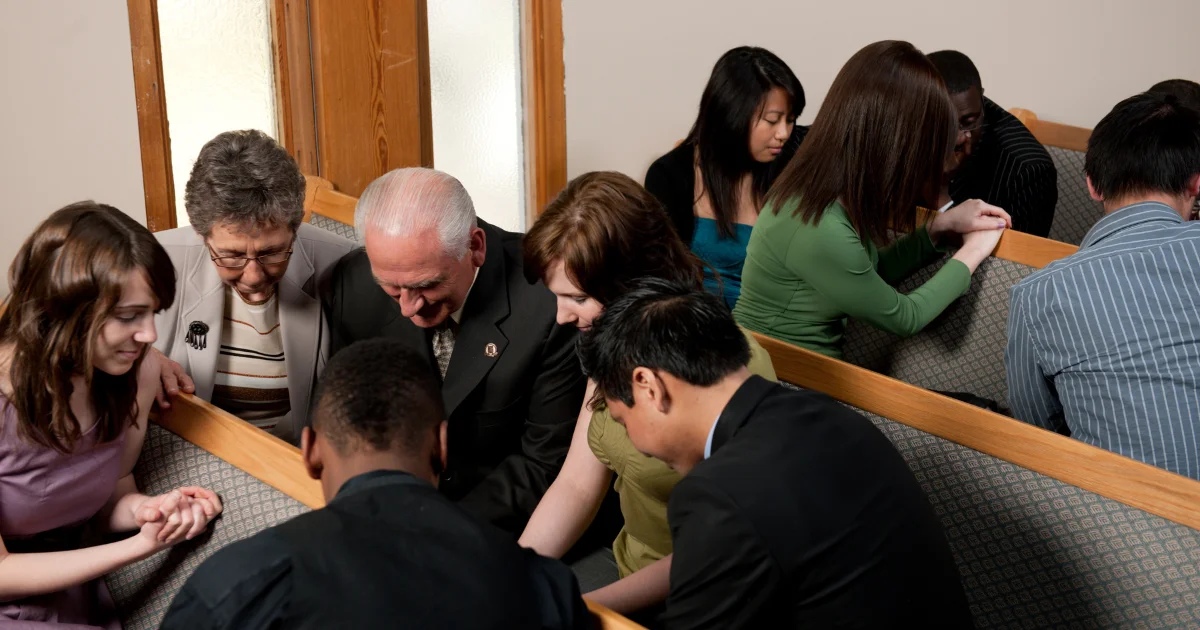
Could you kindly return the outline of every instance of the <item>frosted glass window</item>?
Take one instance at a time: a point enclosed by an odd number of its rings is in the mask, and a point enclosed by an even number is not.
[[[276,138],[275,93],[269,15],[269,0],[157,0],[164,81],[171,145],[171,154],[178,225],[189,225],[184,206],[185,186],[196,157],[204,144],[222,131],[257,128]]]
[[[435,167],[459,178],[472,197],[478,216],[488,222],[508,230],[523,231],[525,227],[521,84],[519,41],[519,0],[436,0],[427,4],[433,141]]]

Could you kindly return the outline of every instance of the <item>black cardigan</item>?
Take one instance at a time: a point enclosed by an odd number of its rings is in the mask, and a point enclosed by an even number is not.
[[[677,232],[683,241],[690,246],[694,233],[694,195],[695,189],[694,144],[685,142],[652,163],[645,177],[645,188],[665,206]],[[780,154],[773,163],[769,178],[772,183],[795,154],[808,131],[808,127],[796,125],[791,136]]]

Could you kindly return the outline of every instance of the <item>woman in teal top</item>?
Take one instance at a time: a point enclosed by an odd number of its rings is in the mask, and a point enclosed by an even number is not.
[[[698,115],[685,141],[655,161],[646,173],[645,188],[665,206],[677,234],[705,264],[705,287],[724,298],[731,309],[738,297],[746,245],[768,190],[781,169],[794,154],[805,132],[793,124],[805,105],[804,90],[792,70],[777,56],[762,48],[738,47],[724,53],[715,65],[700,102]]]
[[[840,359],[842,334],[848,315],[898,335],[914,335],[968,289],[971,275],[995,247],[1004,228],[1011,226],[1009,215],[1001,209],[973,199],[937,216],[926,225],[916,226],[916,207],[934,201],[956,138],[957,114],[938,72],[921,52],[906,42],[888,41],[871,44],[854,55],[838,74],[800,151],[780,176],[751,234],[735,316],[743,327]],[[900,294],[893,285],[938,256],[941,249],[960,242],[960,249],[934,277],[910,294]],[[891,229],[908,235],[883,248]]]

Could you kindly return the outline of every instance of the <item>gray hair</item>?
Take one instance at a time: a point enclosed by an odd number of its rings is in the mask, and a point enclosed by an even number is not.
[[[471,231],[477,224],[473,202],[462,184],[453,176],[437,170],[425,168],[399,168],[391,171],[373,181],[362,193],[355,210],[355,226],[359,241],[364,243],[367,231],[378,231],[389,236],[407,237],[436,230],[445,254],[460,260],[467,252]]]
[[[185,208],[192,227],[203,237],[209,237],[215,224],[226,223],[244,227],[286,226],[295,232],[303,218],[306,180],[292,156],[266,133],[258,130],[242,130],[221,133],[204,145],[192,169],[185,191]]]

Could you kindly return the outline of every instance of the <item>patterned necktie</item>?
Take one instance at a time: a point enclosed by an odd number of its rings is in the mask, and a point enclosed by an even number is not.
[[[433,348],[434,356],[437,362],[441,378],[444,380],[454,347],[455,339],[455,331],[456,325],[452,318],[446,318],[448,319],[436,328],[433,337]]]

